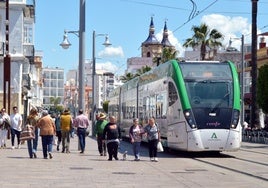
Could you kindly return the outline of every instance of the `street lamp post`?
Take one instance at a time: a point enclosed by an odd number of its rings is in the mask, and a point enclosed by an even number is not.
[[[96,34],[95,30],[94,32],[93,30],[92,47],[92,101],[91,114],[92,128],[95,122],[95,112],[96,108],[95,101],[95,83],[96,69],[96,65],[95,48],[95,40],[97,36],[105,36],[105,42],[102,44],[106,47],[110,46],[112,44],[109,41],[108,35],[106,34]]]
[[[60,44],[64,49],[68,49],[71,44],[69,42],[67,37],[67,33],[71,33],[74,34],[79,37],[79,64],[78,68],[79,76],[79,91],[78,105],[78,109],[82,109],[84,112],[85,108],[84,102],[85,100],[85,86],[84,71],[85,51],[85,0],[80,0],[80,14],[79,31],[65,31],[64,36],[63,42]]]
[[[252,41],[251,52],[251,68],[252,66],[251,73],[252,80],[251,95],[252,93],[251,109],[250,120],[251,128],[254,128],[258,123],[259,125],[259,121],[257,118],[257,105],[256,101],[257,81],[257,16],[258,0],[251,0],[252,2],[252,28],[251,37]]]
[[[244,120],[244,116],[245,112],[244,107],[244,62],[245,64],[244,59],[244,35],[242,35],[241,40],[241,51],[242,55],[241,60],[242,60],[242,64],[241,73],[242,71],[241,78],[242,82],[241,83],[241,98],[242,102],[241,107],[241,123],[243,126]]]
[[[11,83],[10,82],[11,64],[11,59],[9,53],[9,0],[6,0],[6,23],[5,21],[6,27],[6,40],[5,45],[6,45],[4,61],[4,77],[3,82],[4,80],[3,87],[3,106],[5,109],[7,104],[7,111],[10,115],[10,93],[11,86],[10,88]],[[7,97],[6,95],[7,93]]]

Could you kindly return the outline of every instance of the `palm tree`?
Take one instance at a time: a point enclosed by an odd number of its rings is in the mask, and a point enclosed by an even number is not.
[[[208,25],[204,24],[204,23],[199,26],[193,26],[192,29],[193,33],[194,31],[194,35],[190,38],[186,39],[186,42],[182,45],[185,47],[190,47],[195,48],[199,46],[200,44],[200,54],[201,60],[205,60],[205,56],[207,51],[207,47],[210,48],[215,48],[221,46],[222,46],[221,39],[222,41],[224,37],[222,33],[215,29],[210,30],[208,26]]]
[[[177,51],[174,51],[174,49],[165,47],[163,49],[161,58],[159,57],[154,57],[153,59],[153,63],[156,63],[158,67],[161,64],[173,59],[176,59],[177,57]]]
[[[135,76],[133,73],[129,72],[127,73],[123,76],[120,76],[120,80],[124,83],[125,83],[130,80],[136,77]]]
[[[151,70],[151,67],[150,67],[146,65],[147,66],[144,66],[140,69],[138,69],[136,75],[135,73],[135,77],[138,76],[139,76]]]

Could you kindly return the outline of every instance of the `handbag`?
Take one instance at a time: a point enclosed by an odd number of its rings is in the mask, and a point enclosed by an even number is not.
[[[157,147],[157,151],[159,152],[163,152],[164,150],[161,142],[158,142]]]
[[[34,129],[32,125],[28,124],[22,129],[20,136],[20,140],[22,141],[34,139],[35,137]]]

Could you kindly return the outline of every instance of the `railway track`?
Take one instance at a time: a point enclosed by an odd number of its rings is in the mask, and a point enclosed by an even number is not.
[[[202,187],[206,187],[210,184],[205,181],[221,183],[221,186],[217,185],[217,187],[258,187],[256,188],[268,187],[268,145],[262,145],[247,143],[243,143],[241,149],[236,152],[211,152],[193,153],[177,151],[171,151],[160,154],[160,161],[158,165],[145,163],[160,172],[165,176],[169,178],[173,181],[181,182],[183,178],[188,179],[190,175],[194,176],[207,177],[208,179],[203,182],[195,182],[196,180],[190,178],[190,182],[185,183],[185,188],[189,185],[199,185]],[[142,151],[142,156],[145,156],[145,161],[148,153],[146,144],[143,144]],[[131,155],[131,144],[127,143],[123,143],[124,150],[129,150]]]

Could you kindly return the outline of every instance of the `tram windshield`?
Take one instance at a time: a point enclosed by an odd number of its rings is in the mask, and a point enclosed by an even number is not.
[[[212,112],[218,108],[229,108],[233,106],[232,101],[233,94],[232,79],[231,70],[227,64],[223,64],[217,63],[218,64],[210,63],[186,63],[180,66],[183,73],[184,78],[187,91],[192,108],[210,108]]]

